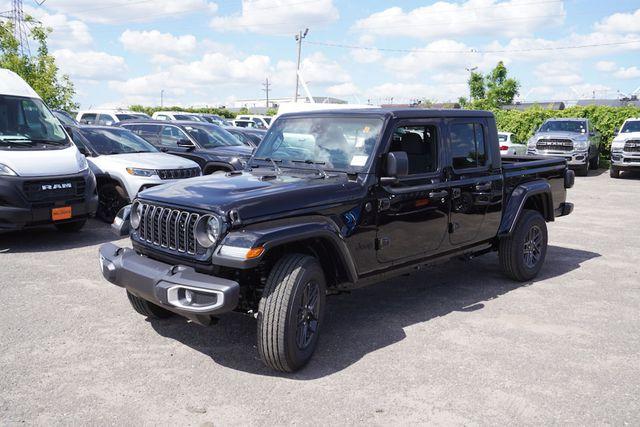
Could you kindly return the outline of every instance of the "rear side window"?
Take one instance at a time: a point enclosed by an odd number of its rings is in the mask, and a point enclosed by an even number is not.
[[[478,123],[458,123],[451,125],[450,131],[452,164],[455,169],[467,169],[471,168],[482,167],[487,164],[487,156],[486,151],[483,125]]]
[[[158,135],[160,131],[160,126],[154,125],[140,124],[138,125],[126,125],[122,126],[122,127],[131,131],[137,135],[141,137],[147,141],[153,143],[153,144],[158,143]]]
[[[161,136],[160,142],[163,146],[167,146],[171,147],[176,146],[179,140],[188,139],[187,135],[181,130],[174,126],[165,126],[162,131]]]
[[[83,114],[80,119],[80,122],[86,124],[95,124],[97,119],[97,114],[89,113],[85,113],[87,114]]]
[[[114,121],[111,115],[105,114],[99,114],[98,117],[98,124],[103,125],[110,125],[114,123]]]

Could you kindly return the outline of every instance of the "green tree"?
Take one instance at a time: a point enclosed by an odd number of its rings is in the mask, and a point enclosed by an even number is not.
[[[470,91],[470,95],[471,99],[477,101],[485,99],[486,95],[485,81],[483,75],[477,72],[472,72],[468,81]]]
[[[472,72],[468,81],[472,102],[471,106],[474,108],[483,108],[487,109],[496,108],[502,105],[511,104],[516,95],[519,93],[520,84],[516,79],[508,77],[508,71],[503,62],[501,60],[492,71],[485,76],[480,73]]]
[[[54,57],[48,52],[47,39],[51,30],[37,23],[31,18],[27,16],[26,20],[31,24],[30,38],[34,40],[37,46],[36,52],[30,56],[21,54],[19,42],[13,35],[13,26],[11,22],[0,23],[0,67],[13,71],[24,79],[40,96],[49,107],[70,111],[78,108],[78,104],[72,102],[75,92],[73,84],[67,75],[60,76]]]

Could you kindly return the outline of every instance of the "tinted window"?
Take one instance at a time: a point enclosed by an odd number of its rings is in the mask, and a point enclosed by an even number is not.
[[[191,137],[195,139],[202,148],[213,148],[223,146],[232,146],[243,145],[238,139],[225,130],[216,125],[208,124],[204,124],[200,125],[184,125],[183,129],[187,131]]]
[[[0,147],[4,147],[9,140],[18,141],[42,140],[63,145],[69,144],[67,137],[60,123],[44,105],[42,101],[38,99],[34,99],[0,95]],[[0,155],[0,162],[3,160]]]
[[[97,118],[97,114],[87,113],[81,116],[80,122],[82,123],[89,124],[93,124],[96,122]]]
[[[98,117],[98,124],[105,125],[111,125],[114,121],[111,115],[105,114],[99,114]]]
[[[116,116],[119,121],[132,120],[139,118],[141,117],[139,116],[138,116],[130,114],[116,114]]]
[[[394,133],[390,151],[402,151],[406,153],[409,161],[409,174],[420,174],[437,171],[437,127],[432,125],[425,126],[405,126],[397,128]]]
[[[623,126],[620,132],[623,133],[640,132],[640,121],[627,121]]]
[[[160,137],[160,143],[165,146],[176,146],[178,141],[184,139],[188,139],[187,135],[182,131],[178,128],[174,126],[165,126],[162,130]]]
[[[157,145],[158,142],[158,136],[161,128],[162,127],[158,125],[146,124],[139,124],[135,125],[123,125],[122,127],[130,130],[147,141]]]
[[[455,169],[460,169],[480,167],[485,165],[487,160],[485,146],[483,125],[476,123],[460,123],[451,125],[451,146],[452,164]]]
[[[121,129],[114,127],[113,129],[97,128],[81,128],[81,133],[89,142],[94,151],[101,155],[146,152],[157,152],[157,149],[143,139],[131,132],[125,129]]]

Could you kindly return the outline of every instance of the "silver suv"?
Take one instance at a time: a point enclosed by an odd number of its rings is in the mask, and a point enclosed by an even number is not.
[[[626,120],[612,142],[611,149],[611,159],[610,176],[617,179],[622,171],[631,171],[633,170],[640,171],[640,118],[632,118]]]
[[[595,131],[588,119],[580,118],[547,119],[528,141],[528,154],[565,158],[569,166],[574,167],[578,175],[586,177],[589,169],[598,169],[599,165],[601,146],[601,138],[599,133]]]

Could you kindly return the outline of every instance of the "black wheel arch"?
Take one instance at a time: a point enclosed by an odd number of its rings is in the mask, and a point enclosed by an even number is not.
[[[505,206],[501,223],[498,230],[498,237],[503,237],[511,234],[516,223],[524,210],[527,209],[538,211],[547,222],[552,222],[555,218],[553,199],[551,187],[548,181],[544,180],[537,180],[518,185],[512,193]]]
[[[96,178],[97,188],[99,188],[104,185],[109,184],[114,184],[121,197],[129,201],[133,200],[127,193],[126,187],[122,181],[115,177],[109,174],[95,174]]]

